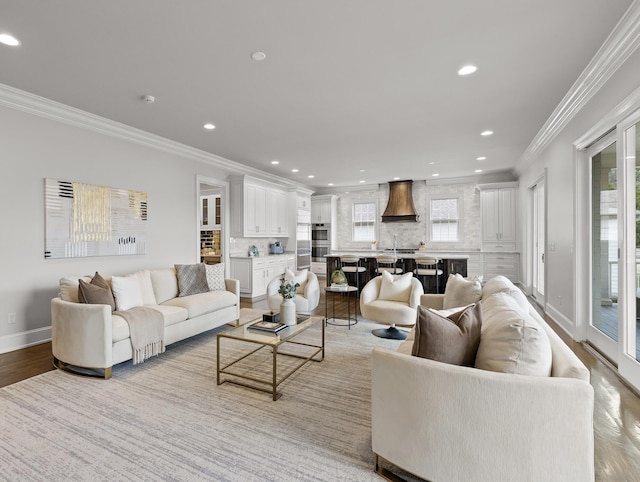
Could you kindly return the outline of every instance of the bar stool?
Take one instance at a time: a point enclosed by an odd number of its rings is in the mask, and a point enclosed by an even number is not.
[[[376,258],[376,274],[381,275],[383,271],[387,271],[393,274],[401,274],[404,272],[403,268],[398,265],[399,260],[392,256],[387,256],[383,255]]]
[[[427,277],[435,277],[435,293],[439,293],[440,280],[444,274],[443,270],[438,268],[439,258],[426,256],[424,257],[415,258],[416,268],[413,273],[422,283],[425,293],[427,293]]]
[[[357,294],[361,293],[360,292],[360,286],[365,284],[361,281],[362,274],[366,272],[366,267],[362,266],[361,259],[356,256],[340,256],[340,262],[341,268],[348,280],[350,277],[354,278],[353,282],[357,288]]]

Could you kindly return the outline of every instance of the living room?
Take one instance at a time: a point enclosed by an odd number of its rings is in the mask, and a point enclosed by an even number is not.
[[[609,145],[598,145],[610,130],[621,154],[627,129],[636,124],[640,102],[639,1],[617,0],[603,5],[572,1],[561,7],[547,3],[517,7],[495,1],[472,7],[461,1],[445,7],[411,2],[298,5],[294,2],[239,2],[232,7],[216,1],[201,14],[198,1],[179,6],[148,1],[135,5],[31,5],[16,1],[1,1],[0,33],[12,33],[22,43],[14,48],[0,43],[0,131],[5,177],[1,210],[5,228],[0,245],[5,276],[0,285],[0,353],[12,353],[51,340],[51,300],[57,296],[60,277],[98,273],[113,275],[199,262],[198,184],[203,179],[226,187],[236,176],[249,176],[291,192],[299,190],[342,197],[345,206],[369,193],[383,199],[393,178],[414,179],[420,216],[426,217],[427,190],[462,187],[471,200],[465,204],[471,217],[479,215],[477,184],[518,181],[519,285],[530,296],[534,286],[531,187],[544,179],[546,206],[545,288],[542,309],[571,342],[595,346],[619,378],[617,382],[640,390],[640,368],[635,353],[635,319],[635,243],[624,241],[634,229],[624,225],[616,300],[619,342],[592,332],[592,264],[590,209],[590,160]],[[142,191],[148,194],[147,246],[145,255],[45,259],[45,178]],[[489,31],[502,38],[518,37],[518,46],[498,48],[462,54],[463,47],[492,40]],[[415,83],[434,91],[451,113],[443,116],[433,96],[409,103],[401,90],[418,91]],[[471,27],[473,17],[485,20],[456,41],[456,9],[472,9],[462,26]],[[244,249],[245,241],[230,238],[230,226],[223,242],[225,256]],[[464,78],[457,76],[458,67],[475,60],[479,71]],[[286,129],[271,131],[279,113],[291,109]],[[381,247],[392,247],[393,229],[389,224],[378,241]],[[496,110],[482,114],[476,106],[484,95]],[[91,381],[91,390],[110,397],[109,382],[98,385]],[[427,67],[433,49],[445,51],[433,69]],[[640,458],[635,448],[626,469],[637,470]],[[189,52],[199,44],[227,46],[200,50],[192,58]],[[523,74],[521,79],[506,67],[512,59]],[[358,124],[349,129],[331,127],[340,120]],[[179,25],[180,40],[162,37]],[[422,238],[399,238],[411,248]],[[339,472],[326,472],[320,479],[339,479]],[[250,54],[264,50],[267,58],[255,61]],[[368,248],[363,242],[350,247],[345,240],[338,248]],[[74,378],[79,394],[86,380]],[[238,112],[253,105],[257,109],[243,116]],[[484,129],[493,129],[493,136],[479,136]],[[281,84],[280,90],[267,90],[272,82]],[[266,400],[256,395],[252,400],[256,406]],[[233,479],[233,472],[224,472],[219,478]],[[203,129],[204,122],[212,122],[216,129]],[[445,126],[432,138],[428,131]],[[630,471],[626,480],[640,479]],[[216,94],[208,92],[215,79]],[[340,64],[328,61],[339,54]],[[529,64],[540,65],[535,74]]]

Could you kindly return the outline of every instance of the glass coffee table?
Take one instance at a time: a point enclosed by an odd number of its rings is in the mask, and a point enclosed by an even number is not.
[[[271,393],[274,401],[279,399],[282,394],[277,391],[278,386],[309,361],[321,362],[324,358],[325,334],[324,316],[299,315],[299,321],[297,325],[287,327],[276,334],[264,333],[249,329],[253,323],[263,319],[259,318],[244,325],[217,333],[217,355],[216,359],[217,385],[227,382]],[[266,380],[252,373],[250,368],[236,369],[242,361],[262,350],[271,348],[271,355],[270,380]],[[221,367],[221,341],[226,338],[258,346],[249,352],[234,356],[232,361]],[[318,322],[321,326],[321,340],[319,345],[293,340],[299,335]],[[297,363],[278,374],[278,357],[286,357],[300,359]],[[293,345],[304,348],[299,354],[281,350],[287,345]]]

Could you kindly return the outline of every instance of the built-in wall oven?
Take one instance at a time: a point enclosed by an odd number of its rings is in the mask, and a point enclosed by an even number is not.
[[[323,262],[325,261],[324,257],[330,254],[331,246],[331,227],[329,223],[318,223],[312,225],[312,239],[311,243],[312,249],[312,261],[317,262]]]

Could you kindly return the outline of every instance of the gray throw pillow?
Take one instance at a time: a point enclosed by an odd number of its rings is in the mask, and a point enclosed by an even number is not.
[[[476,355],[480,341],[482,314],[479,303],[468,307],[463,310],[444,317],[422,306],[418,306],[418,311],[412,355],[446,363],[463,366],[474,366]]]
[[[198,263],[200,264],[186,265],[174,265],[177,274],[179,293],[179,297],[208,292],[209,288],[207,281],[205,263]]]
[[[78,296],[79,302],[90,304],[105,304],[111,306],[111,311],[115,311],[115,302],[113,294],[108,284],[100,274],[97,271],[89,284],[82,279],[79,279]]]

